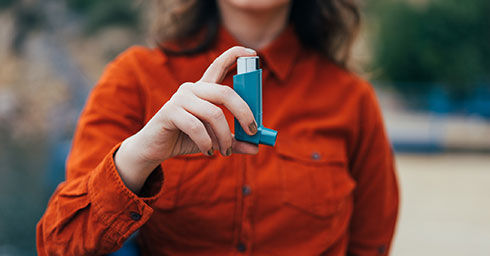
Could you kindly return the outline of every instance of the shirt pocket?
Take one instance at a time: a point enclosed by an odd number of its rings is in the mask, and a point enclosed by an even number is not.
[[[288,205],[306,213],[322,217],[327,217],[332,215],[345,208],[351,198],[351,194],[355,186],[355,182],[350,175],[348,171],[348,163],[346,155],[345,142],[340,138],[328,138],[321,137],[305,140],[300,140],[296,139],[277,143],[276,149],[279,159],[279,168],[282,185],[283,202]]]
[[[199,153],[175,157],[163,163],[164,182],[163,193],[157,204],[157,208],[170,210],[176,208],[185,207],[235,199],[234,187],[235,177],[233,170],[226,170],[226,163],[216,154],[210,157]]]

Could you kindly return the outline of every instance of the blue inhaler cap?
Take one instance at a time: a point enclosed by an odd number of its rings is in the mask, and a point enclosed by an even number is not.
[[[240,125],[238,121],[235,118],[235,137],[237,140],[249,142],[255,144],[262,144],[272,146],[274,147],[277,136],[277,131],[264,127],[262,121],[262,71],[259,67],[259,57],[256,56],[252,57],[241,57],[237,59],[237,74],[233,78],[233,86],[238,95],[247,103],[251,110],[257,123],[257,132],[254,136],[249,136]]]
[[[258,128],[258,133],[260,133],[260,137],[259,142],[261,144],[272,146],[274,146],[276,141],[277,135],[277,131],[267,128],[262,126],[259,130]]]

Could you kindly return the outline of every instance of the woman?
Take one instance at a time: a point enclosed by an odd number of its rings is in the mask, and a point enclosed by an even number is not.
[[[80,255],[105,254],[117,250],[129,236],[138,230],[139,247],[144,255],[224,255],[244,253],[259,255],[387,255],[397,216],[398,195],[392,155],[374,93],[368,84],[346,70],[353,39],[359,24],[357,6],[350,0],[300,1],[274,0],[162,1],[155,1],[153,8],[158,14],[155,31],[160,47],[153,49],[135,47],[128,50],[110,64],[89,99],[80,119],[67,165],[67,180],[58,187],[37,227],[37,246],[40,255]],[[275,147],[253,145],[234,140],[233,133],[233,115],[250,136],[258,130],[248,105],[230,88],[233,66],[238,56],[261,56],[264,92],[263,99],[264,124],[280,132]]]

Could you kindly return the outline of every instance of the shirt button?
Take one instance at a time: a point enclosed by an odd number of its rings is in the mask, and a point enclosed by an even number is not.
[[[130,212],[130,218],[135,221],[139,221],[141,218],[142,217],[139,213],[135,212]]]
[[[315,160],[319,160],[321,157],[319,153],[317,152],[313,152],[311,156],[312,159]]]
[[[250,186],[246,185],[245,184],[242,188],[242,194],[245,196],[247,196],[251,194],[251,190]]]
[[[381,245],[383,246],[378,247],[378,253],[379,255],[383,255],[384,254],[386,250],[386,246],[385,245]]]
[[[240,252],[244,252],[246,251],[246,247],[244,243],[238,243],[237,247],[237,251]]]

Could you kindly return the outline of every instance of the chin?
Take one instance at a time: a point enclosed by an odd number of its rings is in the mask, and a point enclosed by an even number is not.
[[[253,11],[257,11],[271,9],[287,5],[293,0],[218,0],[225,3],[234,6],[241,9]]]

